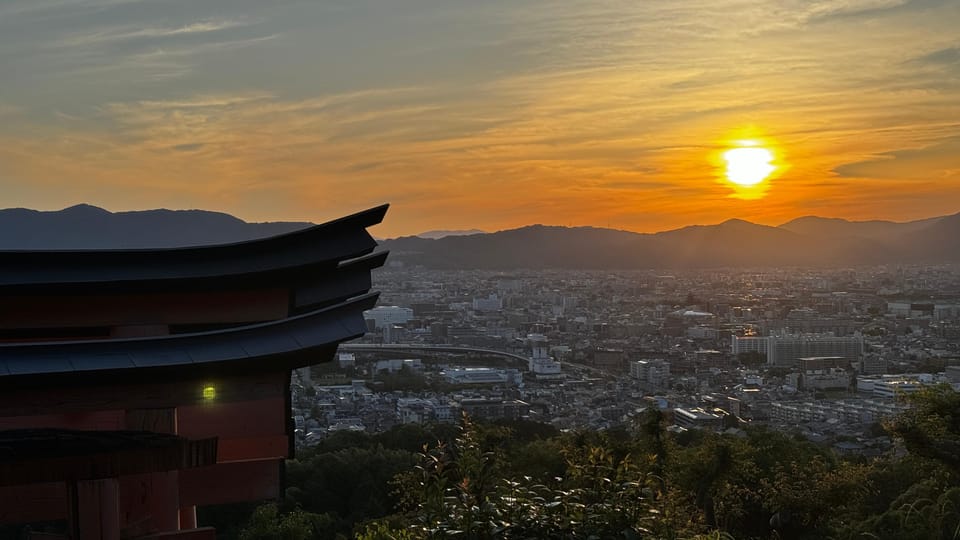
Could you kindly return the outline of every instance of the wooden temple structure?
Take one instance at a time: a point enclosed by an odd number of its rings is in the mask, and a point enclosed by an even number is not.
[[[65,530],[58,535],[37,534],[35,538],[69,538],[73,540],[152,538],[215,539],[214,529],[196,527],[196,506],[274,499],[281,495],[283,461],[293,453],[290,383],[292,370],[332,359],[338,344],[366,332],[362,313],[374,306],[378,293],[371,293],[371,270],[384,264],[386,253],[373,253],[377,243],[365,229],[383,220],[386,205],[326,223],[270,238],[222,245],[156,249],[48,251],[0,251],[0,524],[60,522]]]

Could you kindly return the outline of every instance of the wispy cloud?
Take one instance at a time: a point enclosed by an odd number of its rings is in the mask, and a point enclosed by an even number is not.
[[[258,45],[276,39],[280,35],[274,34],[243,39],[213,41],[191,45],[171,45],[153,47],[147,50],[122,55],[97,53],[91,54],[75,51],[71,52],[79,59],[75,65],[56,74],[61,78],[93,77],[108,75],[125,77],[134,80],[141,79],[159,81],[182,78],[194,73],[198,65],[212,54],[225,53]]]
[[[905,149],[882,153],[867,160],[842,165],[834,169],[835,173],[844,177],[881,179],[901,181],[905,179],[941,180],[960,180],[960,136],[940,141],[937,143],[919,148]]]
[[[911,0],[820,0],[799,2],[797,6],[799,15],[798,19],[802,21],[815,21],[838,16],[851,16],[862,14],[876,13],[906,5]]]
[[[140,39],[151,39],[210,33],[249,25],[247,23],[234,20],[223,20],[219,21],[200,21],[176,27],[161,27],[135,28],[128,26],[123,26],[89,33],[72,35],[48,45],[54,48],[98,45],[120,41]]]

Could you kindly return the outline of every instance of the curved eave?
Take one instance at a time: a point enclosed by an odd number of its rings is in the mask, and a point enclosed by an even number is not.
[[[364,335],[366,328],[362,313],[375,305],[379,293],[373,292],[327,307],[282,320],[216,331],[149,338],[99,340],[22,344],[18,343],[0,344],[0,384],[16,384],[24,380],[68,377],[73,382],[80,376],[92,376],[96,379],[106,375],[147,376],[158,371],[175,371],[185,375],[189,372],[228,371],[272,371],[294,368],[329,360],[319,355],[331,353],[339,343]]]
[[[385,251],[375,253],[340,263],[335,272],[322,276],[316,273],[308,274],[307,279],[295,280],[296,285],[292,288],[291,300],[292,308],[298,313],[314,309],[346,300],[352,297],[368,292],[372,286],[371,270],[383,266],[389,253]]]
[[[335,269],[340,262],[371,253],[378,244],[365,229],[381,222],[389,206],[383,205],[326,223],[272,237],[238,243],[178,248],[105,250],[39,251],[0,251],[0,291],[35,287],[108,284],[114,286],[124,283],[165,282],[236,279],[255,280],[260,276],[308,267],[316,269]]]

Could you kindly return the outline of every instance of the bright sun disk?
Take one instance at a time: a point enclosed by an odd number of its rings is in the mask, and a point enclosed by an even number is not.
[[[777,168],[772,163],[774,157],[772,152],[765,148],[752,146],[729,149],[723,153],[723,158],[726,163],[725,175],[730,182],[742,186],[754,186],[765,180]]]

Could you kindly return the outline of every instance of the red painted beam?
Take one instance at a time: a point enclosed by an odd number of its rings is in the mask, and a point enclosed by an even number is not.
[[[181,380],[156,383],[126,384],[114,384],[99,386],[69,386],[5,391],[0,397],[0,417],[52,414],[79,411],[98,411],[123,409],[180,407],[209,402],[204,396],[204,388],[209,385],[215,387],[217,403],[255,400],[284,396],[289,379],[289,370],[280,371],[253,375]]]
[[[66,519],[68,515],[68,496],[66,484],[62,482],[45,483],[15,486],[6,486],[0,487],[0,523],[25,523]]]
[[[191,324],[238,323],[277,320],[289,315],[289,293],[287,289],[264,289],[266,290],[215,292],[74,296],[21,296],[4,298],[5,309],[0,315],[0,329],[28,328],[52,328]]]
[[[280,476],[280,460],[259,461],[224,463],[213,466],[180,471],[180,503],[181,507],[231,503],[275,499],[279,498]]]
[[[244,401],[222,402],[215,398],[208,403],[181,406],[177,408],[177,435],[193,439],[217,436],[222,439],[237,438],[245,438],[266,435],[282,435],[286,433],[287,423],[287,413],[285,405],[285,396],[279,395],[274,397]]]
[[[266,459],[283,459],[289,457],[290,452],[289,445],[290,438],[284,435],[261,437],[225,439],[218,440],[217,463],[222,463],[234,461],[244,461]]]
[[[126,416],[124,410],[105,410],[103,411],[94,411],[70,413],[0,417],[0,430],[48,428],[83,430],[97,430],[104,431],[121,430],[125,428]]]

